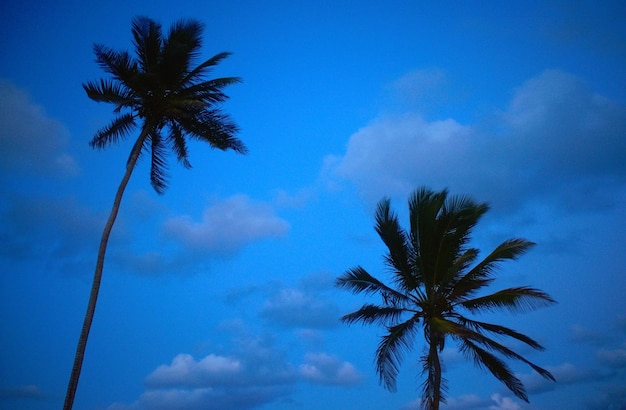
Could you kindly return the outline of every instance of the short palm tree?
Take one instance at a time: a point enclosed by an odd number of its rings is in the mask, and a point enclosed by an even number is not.
[[[355,293],[377,294],[381,296],[381,304],[365,304],[359,310],[341,317],[345,323],[382,324],[387,332],[381,339],[375,355],[376,368],[381,384],[391,391],[396,390],[396,379],[403,356],[413,345],[414,339],[422,330],[426,345],[421,361],[426,378],[423,383],[422,406],[426,409],[439,409],[439,402],[445,402],[446,381],[442,376],[442,362],[440,354],[449,338],[455,341],[463,354],[477,365],[488,370],[518,397],[528,402],[524,386],[503,361],[501,357],[518,360],[527,364],[543,377],[555,380],[548,371],[532,363],[493,338],[509,337],[538,350],[544,349],[538,342],[507,327],[471,319],[466,314],[503,309],[514,312],[527,311],[556,302],[547,294],[531,287],[514,287],[479,296],[478,292],[493,282],[495,269],[502,261],[515,259],[535,244],[523,239],[511,239],[503,242],[481,261],[477,262],[478,249],[468,246],[472,229],[488,209],[488,205],[476,203],[466,196],[449,197],[447,190],[436,192],[422,187],[413,193],[409,201],[410,231],[406,231],[401,227],[397,217],[390,209],[390,199],[384,199],[377,205],[375,230],[389,250],[384,259],[392,277],[390,286],[377,279],[360,266],[350,269],[337,279],[336,284]]]
[[[99,291],[108,239],[118,212],[123,193],[138,160],[143,155],[149,155],[151,163],[150,180],[153,188],[161,195],[167,187],[167,157],[170,150],[184,167],[189,168],[187,138],[203,141],[220,150],[231,149],[239,153],[246,153],[246,147],[235,135],[238,129],[232,120],[217,107],[228,98],[223,91],[224,87],[240,81],[237,77],[206,79],[207,75],[213,67],[227,57],[230,53],[220,53],[196,66],[192,65],[200,50],[203,25],[197,21],[185,20],[174,23],[165,37],[162,32],[161,25],[148,18],[139,17],[132,20],[132,32],[136,57],[125,51],[120,52],[101,45],[94,45],[96,62],[111,77],[83,84],[88,97],[97,102],[112,103],[117,116],[109,125],[98,131],[89,144],[94,148],[102,149],[126,137],[135,127],[139,127],[139,134],[130,152],[125,172],[115,196],[111,212],[104,228],[99,248],[92,287],[65,399],[64,410],[72,408]]]

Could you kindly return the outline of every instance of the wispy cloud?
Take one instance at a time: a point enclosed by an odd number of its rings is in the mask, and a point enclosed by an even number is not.
[[[25,385],[12,388],[0,388],[0,400],[7,399],[23,399],[40,400],[44,399],[48,396],[41,391],[39,387],[35,385]]]
[[[76,175],[79,171],[79,166],[75,159],[66,151],[69,138],[69,131],[58,121],[49,117],[42,108],[32,101],[27,93],[8,81],[0,80],[0,170],[47,176],[51,175],[62,176]]]
[[[268,299],[264,303],[260,311],[260,316],[269,321],[288,327],[319,328],[326,328],[338,325],[338,318],[340,317],[339,308],[331,300],[319,297],[319,294],[312,292],[307,293],[304,289],[283,288],[278,290]]]

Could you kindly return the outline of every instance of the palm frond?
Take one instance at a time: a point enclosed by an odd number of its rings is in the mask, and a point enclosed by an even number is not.
[[[385,258],[387,265],[393,270],[395,282],[405,291],[419,291],[419,277],[414,276],[417,272],[413,272],[409,259],[408,240],[406,232],[401,228],[396,214],[390,210],[390,201],[388,198],[380,201],[377,206],[375,221],[376,219],[375,229],[389,251]]]
[[[188,152],[187,145],[184,138],[183,134],[179,127],[175,123],[170,125],[170,134],[168,140],[171,144],[172,150],[176,155],[177,159],[181,165],[186,168],[191,168],[191,165],[188,159]]]
[[[445,319],[440,319],[438,325],[441,327],[445,327],[448,334],[455,339],[460,341],[462,343],[468,343],[471,341],[481,344],[490,350],[495,351],[509,358],[515,359],[527,364],[543,377],[554,381],[555,379],[550,372],[536,365],[517,353],[505,346],[486,336],[479,331],[475,331],[465,325],[456,323]],[[531,343],[540,347],[536,342],[531,339]],[[516,331],[512,333],[519,335]],[[520,340],[518,337],[514,337]]]
[[[89,145],[93,148],[101,149],[111,144],[117,143],[121,139],[125,138],[130,131],[136,126],[133,114],[127,113],[116,118],[108,125],[96,132],[95,136],[90,140]]]
[[[343,316],[340,320],[348,324],[352,324],[356,322],[361,322],[365,324],[369,324],[378,323],[387,326],[397,323],[397,322],[402,315],[408,311],[405,308],[392,306],[379,306],[371,304],[365,304],[358,310],[352,313]]]
[[[176,97],[178,99],[192,99],[197,101],[201,101],[208,106],[226,101],[228,97],[221,89],[232,84],[240,83],[241,79],[237,77],[229,77],[227,78],[220,78],[197,83],[186,88],[182,88],[178,93]]]
[[[519,238],[513,238],[505,241],[495,248],[492,252],[466,274],[469,279],[478,277],[482,278],[490,276],[495,268],[497,268],[499,263],[506,260],[515,260],[535,245],[533,242]]]
[[[441,238],[437,231],[437,217],[442,208],[448,194],[447,190],[437,192],[424,188],[420,188],[413,193],[409,199],[410,233],[411,242],[415,251],[415,262],[416,268],[421,272],[424,285],[427,290],[434,289],[436,277],[436,259],[437,251]]]
[[[434,253],[433,284],[444,288],[446,293],[458,277],[458,273],[451,262],[455,261],[465,253],[466,245],[469,241],[472,230],[482,216],[488,209],[488,204],[477,204],[467,196],[452,196],[446,198],[436,219],[434,226],[433,239]]]
[[[475,331],[479,332],[486,331],[502,336],[510,337],[522,342],[537,350],[544,350],[543,346],[533,339],[512,329],[499,325],[473,320],[459,315],[457,318],[463,325],[469,327]]]
[[[470,357],[474,362],[477,367],[486,368],[512,392],[521,399],[528,402],[528,398],[523,384],[513,373],[504,362],[494,355],[476,345],[469,340],[463,340],[461,347],[461,351]]]
[[[450,293],[450,300],[457,301],[467,299],[473,295],[480,289],[490,284],[493,280],[493,273],[498,266],[500,262],[507,260],[514,260],[524,253],[535,244],[524,239],[517,238],[505,241],[497,247],[486,257],[472,268],[466,273],[456,280]]]
[[[151,144],[151,157],[150,180],[153,187],[158,194],[163,194],[167,187],[167,179],[168,179],[166,158],[167,152],[163,143],[161,134],[157,130],[153,130],[153,132],[148,136]]]
[[[158,64],[160,57],[162,42],[162,29],[160,24],[146,17],[140,16],[132,20],[132,29],[133,41],[138,59],[143,72],[154,72]]]
[[[133,89],[137,74],[137,63],[127,51],[118,52],[102,45],[97,44],[93,47],[96,57],[96,61],[101,68],[106,72],[111,74],[114,78],[122,83],[128,88]]]
[[[407,321],[387,328],[388,333],[382,338],[376,352],[376,370],[379,376],[379,381],[387,389],[391,391],[396,391],[396,380],[400,364],[405,353],[412,348],[413,340],[418,322],[412,319],[407,320]]]
[[[163,42],[161,57],[160,73],[164,84],[170,89],[176,89],[185,84],[184,81],[189,72],[189,68],[192,61],[197,57],[198,51],[201,46],[201,35],[203,28],[203,24],[195,20],[180,20],[171,26],[168,36]]]
[[[366,270],[359,266],[348,270],[334,282],[337,286],[351,290],[355,294],[361,293],[370,294],[380,294],[383,298],[386,304],[394,306],[402,306],[410,302],[410,298],[403,293],[389,287],[368,273]]]
[[[132,108],[135,103],[134,94],[132,91],[122,84],[107,80],[102,79],[98,82],[90,82],[83,84],[83,88],[89,98],[97,102],[111,103],[117,106],[115,110],[118,113],[123,107]]]
[[[484,310],[488,310],[507,309],[512,312],[520,312],[531,311],[557,302],[546,293],[540,290],[529,287],[514,287],[502,290],[489,295],[484,296],[460,302],[460,305],[472,312]]]
[[[200,64],[186,75],[182,82],[183,85],[186,85],[202,79],[205,75],[211,71],[210,69],[218,64],[223,60],[230,56],[233,53],[227,52],[222,52],[217,54]]]
[[[238,139],[233,136],[238,131],[238,127],[231,121],[229,116],[218,110],[205,110],[192,116],[186,117],[176,116],[175,121],[181,128],[185,132],[190,136],[208,143],[214,148],[222,150],[231,149],[242,154],[247,152],[246,146]]]
[[[476,259],[479,253],[479,250],[475,248],[465,249],[462,253],[455,258],[452,267],[451,265],[451,270],[455,272],[457,276],[456,276],[455,280],[463,276],[466,272],[466,271]]]

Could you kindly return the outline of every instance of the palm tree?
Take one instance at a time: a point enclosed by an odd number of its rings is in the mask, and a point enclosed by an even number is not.
[[[524,362],[546,379],[555,379],[548,371],[532,363],[496,340],[492,336],[512,338],[538,350],[543,350],[542,346],[533,339],[507,327],[471,319],[465,314],[504,309],[514,312],[524,312],[556,302],[547,294],[531,287],[515,287],[480,296],[478,292],[493,282],[495,268],[503,261],[516,259],[535,244],[523,239],[511,239],[503,242],[482,260],[476,263],[479,250],[468,246],[472,229],[488,209],[488,205],[476,203],[471,199],[463,196],[449,197],[447,190],[436,192],[421,187],[411,195],[409,202],[410,232],[405,231],[400,225],[396,214],[390,211],[390,199],[382,199],[377,205],[375,229],[389,251],[385,256],[385,263],[392,276],[391,287],[377,279],[360,266],[348,270],[336,280],[336,284],[355,293],[378,294],[382,297],[381,304],[365,304],[359,310],[341,317],[345,323],[381,324],[386,328],[375,354],[376,368],[380,383],[393,392],[396,388],[396,379],[404,354],[412,348],[415,336],[422,330],[426,345],[421,361],[425,378],[423,384],[422,403],[423,409],[439,409],[439,402],[445,402],[446,381],[442,376],[442,362],[440,354],[449,338],[455,341],[463,355],[482,368],[486,368],[518,397],[528,402],[524,386],[499,356]]]
[[[174,23],[165,37],[162,32],[161,25],[148,18],[138,17],[132,20],[132,33],[136,57],[125,51],[120,52],[101,45],[94,45],[95,61],[111,78],[82,84],[88,97],[97,102],[112,103],[115,107],[116,118],[107,126],[98,131],[89,144],[94,148],[102,149],[123,139],[138,125],[140,130],[139,135],[131,149],[124,175],[117,191],[109,217],[104,228],[99,248],[92,287],[65,399],[64,410],[72,408],[80,374],[87,341],[96,306],[109,236],[116,218],[124,191],[137,162],[142,154],[150,155],[151,166],[150,175],[151,184],[158,194],[163,194],[167,186],[167,156],[170,150],[185,168],[191,168],[188,158],[187,138],[203,141],[220,150],[231,149],[243,155],[247,150],[244,144],[234,136],[239,131],[234,122],[216,106],[227,99],[222,89],[241,80],[235,77],[206,79],[210,69],[230,55],[224,52],[216,55],[196,66],[191,66],[200,51],[203,25],[195,20],[184,20]]]

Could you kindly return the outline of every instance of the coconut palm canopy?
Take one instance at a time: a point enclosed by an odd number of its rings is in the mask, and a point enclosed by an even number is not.
[[[435,192],[423,187],[414,192],[409,201],[409,231],[403,229],[396,215],[390,210],[390,199],[383,199],[377,206],[375,230],[389,250],[384,259],[391,274],[391,285],[385,284],[360,266],[350,269],[337,279],[337,285],[357,293],[378,294],[381,298],[380,304],[366,304],[357,311],[343,316],[342,320],[347,323],[362,322],[366,324],[379,323],[387,329],[376,351],[376,370],[384,386],[395,391],[400,363],[418,335],[425,340],[427,347],[421,359],[425,379],[422,398],[425,409],[439,409],[439,402],[445,402],[445,383],[440,355],[448,340],[453,340],[468,359],[485,368],[501,381],[519,398],[529,401],[522,383],[498,356],[522,361],[546,379],[555,380],[550,372],[532,363],[496,339],[507,337],[539,350],[544,349],[537,341],[505,326],[472,319],[470,314],[501,309],[522,312],[554,303],[553,299],[544,292],[527,286],[508,288],[485,294],[480,293],[495,280],[495,271],[500,262],[516,259],[534,244],[524,239],[510,239],[502,243],[482,259],[478,260],[479,250],[469,245],[473,228],[488,209],[486,204],[476,203],[468,197],[448,195],[446,190]]]
[[[484,333],[552,374],[557,382],[544,378],[524,362],[477,344],[503,361],[525,387],[529,405],[460,350],[460,341],[448,337],[441,355],[449,409],[497,410],[604,409],[626,406],[624,351],[626,207],[626,86],[626,25],[623,1],[337,1],[61,1],[0,1],[0,297],[0,409],[55,410],[62,408],[91,285],[102,230],[133,147],[142,132],[145,113],[134,109],[139,93],[115,113],[116,104],[90,100],[82,84],[116,81],[96,60],[94,43],[104,55],[128,52],[129,66],[142,70],[133,35],[133,19],[142,15],[161,25],[161,39],[165,41],[175,23],[201,23],[201,43],[188,63],[190,70],[226,52],[197,82],[242,78],[220,89],[229,98],[212,106],[239,128],[234,136],[249,148],[246,156],[233,149],[222,150],[191,132],[184,135],[189,170],[179,158],[171,124],[183,127],[172,110],[163,119],[156,151],[148,134],[125,192],[108,244],[99,296],[74,405],[75,409],[137,410],[156,409],[367,409],[416,410],[423,392],[423,329],[417,325],[411,349],[403,350],[394,393],[379,383],[375,352],[386,330],[382,323],[345,325],[340,318],[367,303],[382,305],[377,294],[352,294],[333,282],[348,269],[358,265],[393,289],[398,288],[380,258],[389,250],[372,227],[378,202],[387,196],[402,228],[410,233],[407,200],[417,186],[468,196],[491,206],[473,230],[471,246],[481,250],[475,264],[508,238],[526,238],[537,244],[515,261],[502,261],[491,284],[475,296],[525,284],[548,293],[558,304],[520,314],[494,309],[480,314],[459,308],[468,319],[500,325],[528,336],[546,348],[542,352],[514,338]],[[88,143],[117,118],[131,115],[136,126],[103,139],[107,147],[94,150]],[[150,184],[153,153],[157,155],[155,183],[165,182],[162,196]],[[182,100],[169,92],[159,94],[181,107]]]
[[[156,191],[163,194],[167,184],[166,173],[166,156],[173,152],[181,165],[191,168],[186,139],[190,138],[206,142],[212,146],[223,150],[231,149],[244,154],[247,147],[234,135],[238,130],[235,124],[218,106],[228,98],[222,89],[241,80],[237,77],[207,79],[211,69],[231,54],[222,52],[199,64],[194,64],[202,47],[202,23],[192,20],[175,22],[165,36],[159,23],[146,17],[138,17],[132,21],[132,33],[135,56],[126,51],[116,51],[99,43],[94,46],[97,64],[112,77],[89,82],[83,85],[88,97],[95,101],[113,104],[118,115],[109,125],[99,130],[90,142],[93,148],[104,148],[129,134],[140,120],[142,133],[135,146],[151,154],[150,182]]]

